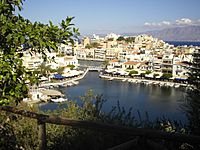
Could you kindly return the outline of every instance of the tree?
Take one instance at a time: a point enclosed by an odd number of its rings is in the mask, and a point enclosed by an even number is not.
[[[106,68],[107,68],[107,67],[109,64],[109,60],[105,60],[102,64],[103,67]]]
[[[57,70],[58,75],[59,74],[63,74],[65,68],[63,67],[59,67]]]
[[[172,74],[170,73],[164,73],[162,76],[162,78],[166,79],[170,79],[172,76]]]
[[[73,17],[68,17],[61,22],[59,26],[54,25],[51,21],[47,24],[43,24],[39,22],[35,22],[33,23],[19,15],[15,15],[16,8],[17,9],[21,10],[23,2],[22,0],[1,0],[0,3],[0,105],[4,105],[8,104],[12,102],[19,103],[23,98],[27,96],[28,92],[28,87],[25,81],[29,80],[32,82],[33,73],[29,71],[22,65],[23,63],[21,57],[23,56],[23,52],[30,48],[30,53],[42,53],[45,60],[45,52],[46,50],[50,51],[57,50],[58,43],[62,43],[66,44],[69,43],[74,44],[74,39],[79,34],[78,29],[74,28],[74,24],[71,23]]]
[[[96,42],[92,42],[94,43],[91,43],[92,48],[97,48],[101,45],[100,44]]]
[[[75,65],[68,65],[66,66],[70,68],[70,70],[73,70],[75,67]]]
[[[144,73],[148,75],[152,73],[152,71],[148,70]]]
[[[49,73],[51,70],[51,69],[50,65],[46,65],[44,61],[42,64],[38,66],[37,71],[38,73],[42,75],[47,77]]]
[[[135,41],[135,37],[129,37],[124,40],[128,43],[131,43]]]
[[[192,85],[193,85],[193,88],[187,91],[186,100],[186,104],[183,105],[183,109],[186,113],[186,115],[188,119],[188,126],[190,130],[193,134],[200,135],[200,98],[199,100],[200,94],[200,49],[198,49],[194,52],[193,56],[193,60],[192,64],[190,68],[189,78],[188,82]]]
[[[136,74],[138,74],[138,71],[134,70],[131,70],[129,73],[130,76]]]
[[[84,47],[87,49],[91,49],[93,47],[89,44],[88,44]]]
[[[121,36],[116,40],[119,41],[124,41],[126,39],[122,36]]]

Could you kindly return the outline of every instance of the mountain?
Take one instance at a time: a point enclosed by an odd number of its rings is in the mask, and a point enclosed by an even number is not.
[[[154,37],[161,39],[165,41],[200,41],[200,26],[184,26],[186,27],[181,27],[167,28],[167,29],[151,31],[145,32],[142,34],[149,34],[153,36]]]

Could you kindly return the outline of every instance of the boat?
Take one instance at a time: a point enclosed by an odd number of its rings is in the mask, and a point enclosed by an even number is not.
[[[115,78],[112,78],[114,77],[110,78],[107,80],[111,81]]]
[[[123,79],[122,82],[124,82],[128,79]]]
[[[68,100],[68,99],[60,97],[61,98],[51,98],[51,100],[49,101],[56,102],[63,102]]]

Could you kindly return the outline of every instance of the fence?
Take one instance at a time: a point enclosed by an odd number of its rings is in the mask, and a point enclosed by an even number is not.
[[[169,141],[184,142],[190,143],[193,144],[199,144],[200,138],[200,136],[189,135],[177,133],[169,133],[152,129],[135,128],[131,128],[120,126],[102,123],[93,122],[89,121],[75,120],[59,117],[41,114],[29,111],[16,109],[16,108],[8,106],[1,106],[0,109],[1,111],[5,111],[31,118],[36,119],[37,119],[38,124],[39,148],[41,150],[45,150],[46,148],[46,128],[45,124],[48,123],[52,124],[61,125],[71,126],[77,128],[81,128],[93,130],[110,133],[121,134],[129,136],[136,136],[143,137],[151,139],[151,138],[156,139],[164,139]],[[121,147],[125,147],[124,148],[132,142],[132,143],[136,140],[133,140],[116,147],[112,148],[115,149],[121,149]]]

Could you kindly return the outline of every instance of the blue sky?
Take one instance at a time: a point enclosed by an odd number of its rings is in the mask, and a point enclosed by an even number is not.
[[[82,35],[95,33],[98,34],[102,33],[103,34],[113,32],[118,33],[139,32],[149,30],[159,29],[177,26],[189,25],[196,24],[194,25],[200,24],[200,0],[26,0],[24,3],[22,12],[19,13],[26,18],[30,19],[32,21],[39,21],[47,24],[50,19],[53,23],[57,24],[68,16],[74,16],[75,18],[73,22],[79,28]]]

